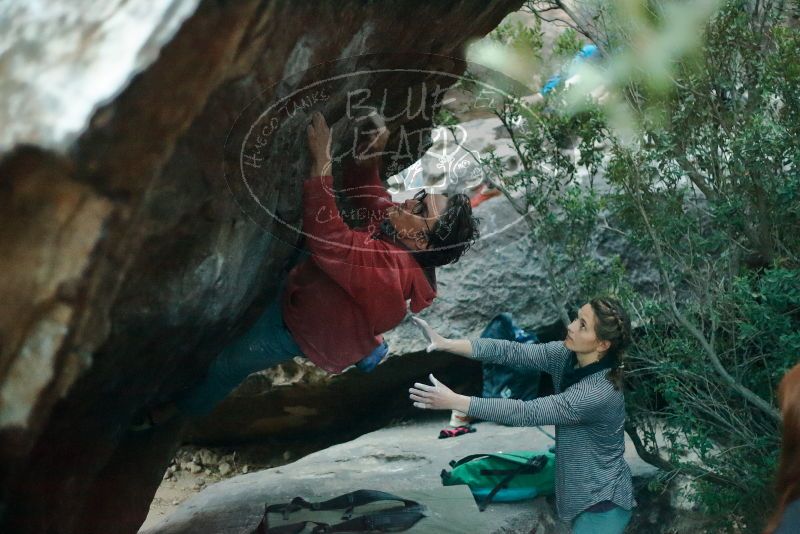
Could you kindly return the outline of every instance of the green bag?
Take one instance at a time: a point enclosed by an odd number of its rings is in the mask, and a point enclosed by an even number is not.
[[[552,495],[554,491],[555,467],[555,455],[547,451],[514,451],[506,453],[480,454],[472,455],[450,462],[451,472],[442,469],[441,475],[443,486],[463,484],[468,485],[482,512],[490,502],[507,502],[531,499],[541,495]]]

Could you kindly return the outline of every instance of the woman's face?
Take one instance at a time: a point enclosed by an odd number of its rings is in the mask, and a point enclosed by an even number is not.
[[[567,334],[564,344],[566,348],[578,354],[589,354],[595,352],[599,353],[608,349],[609,343],[598,339],[595,333],[596,317],[591,305],[587,303],[581,307],[575,320],[567,328]]]

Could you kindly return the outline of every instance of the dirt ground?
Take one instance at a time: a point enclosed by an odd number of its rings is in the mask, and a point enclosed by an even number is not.
[[[297,453],[266,446],[252,446],[237,449],[227,448],[217,448],[185,447],[180,449],[168,468],[151,504],[148,516],[140,529],[144,529],[153,525],[169,514],[180,504],[209,485],[234,476],[285,464],[296,459]]]

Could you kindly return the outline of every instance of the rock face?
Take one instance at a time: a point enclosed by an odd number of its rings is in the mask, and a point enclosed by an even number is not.
[[[398,76],[398,68],[457,73],[463,66],[457,60],[466,41],[485,34],[522,1],[380,2],[298,3],[245,0],[235,2],[146,1],[106,3],[101,11],[88,2],[32,7],[20,0],[0,8],[4,57],[0,70],[0,115],[6,124],[0,138],[0,467],[0,532],[133,533],[145,517],[147,506],[176,447],[178,428],[168,427],[141,436],[127,432],[132,416],[144,406],[160,402],[199,378],[209,361],[239,329],[246,328],[275,293],[297,234],[255,217],[221,169],[237,165],[243,132],[235,129],[237,117],[266,108],[301,85],[365,67],[374,72],[359,87],[384,88],[388,105],[403,108],[410,86],[453,83],[447,77],[429,73],[416,77]],[[272,213],[289,222],[298,221],[299,179],[308,171],[303,129],[308,115],[295,114],[281,126],[282,136],[264,142],[253,187]],[[323,111],[330,122],[343,128],[348,84],[325,86],[327,99],[305,105]],[[406,121],[423,127],[431,117],[413,117]]]
[[[496,503],[480,514],[465,486],[442,488],[439,474],[442,469],[448,469],[448,462],[471,454],[515,450],[547,450],[554,442],[537,428],[512,428],[489,423],[476,424],[477,432],[440,441],[436,436],[447,421],[447,415],[440,412],[423,420],[380,430],[305,457],[291,464],[237,477],[214,484],[183,503],[169,516],[143,530],[140,534],[187,534],[197,532],[234,533],[247,532],[257,524],[265,503],[279,504],[300,495],[310,501],[318,501],[359,489],[375,489],[413,498],[419,495],[429,496],[421,502],[434,508],[429,529],[423,529],[424,523],[419,523],[419,532],[527,534],[534,531],[545,534],[560,534],[569,531],[556,517],[552,505],[543,498],[515,503]],[[668,493],[647,491],[647,483],[655,473],[655,469],[638,459],[631,443],[627,442],[625,455],[634,476],[638,504],[628,531],[642,533],[679,532],[701,532],[701,520],[692,513],[670,509]],[[440,511],[446,521],[443,525],[435,522]],[[445,500],[451,504],[440,510],[438,503]],[[459,487],[466,493],[445,493]],[[471,527],[461,523],[466,518],[473,522]],[[552,435],[553,427],[543,427]]]
[[[282,365],[265,372],[252,375],[210,415],[192,424],[184,436],[187,442],[208,445],[229,445],[247,442],[279,442],[280,446],[307,452],[322,449],[383,427],[394,420],[411,416],[416,411],[408,399],[408,388],[415,382],[426,381],[429,373],[460,391],[480,394],[480,364],[450,354],[418,352],[388,359],[367,375],[353,367],[341,375],[328,375],[304,360]]]

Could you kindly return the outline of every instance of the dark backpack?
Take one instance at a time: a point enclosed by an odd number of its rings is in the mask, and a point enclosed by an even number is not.
[[[497,364],[484,363],[482,367],[483,373],[483,398],[512,398],[522,400],[532,400],[538,397],[540,377],[540,371],[521,371]],[[534,333],[529,333],[517,326],[510,313],[501,313],[494,317],[486,327],[479,337],[515,341],[521,343],[538,343],[538,339]]]
[[[409,529],[428,514],[426,507],[418,502],[375,490],[358,490],[321,502],[310,502],[298,496],[287,504],[266,505],[262,520],[250,534],[298,534],[304,532],[314,533],[353,532],[378,533],[387,532],[401,532]],[[381,501],[401,503],[379,507],[373,506],[371,512],[357,513],[354,508],[375,503],[386,504]],[[332,511],[342,510],[342,516]]]

